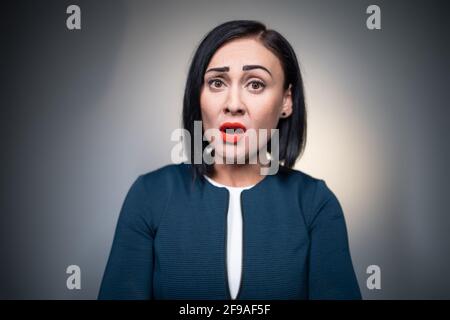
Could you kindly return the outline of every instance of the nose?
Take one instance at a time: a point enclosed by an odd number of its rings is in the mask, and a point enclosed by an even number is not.
[[[237,86],[233,86],[229,92],[227,101],[226,102],[224,110],[225,114],[237,115],[241,115],[245,114],[245,108],[241,98],[239,89]]]

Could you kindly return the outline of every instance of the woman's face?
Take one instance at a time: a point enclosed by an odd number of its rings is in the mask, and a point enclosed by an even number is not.
[[[270,51],[254,38],[242,38],[231,41],[219,48],[213,56],[206,70],[200,96],[200,103],[204,130],[217,129],[222,131],[219,139],[209,138],[214,148],[216,157],[235,162],[238,157],[253,158],[265,144],[260,145],[253,143],[249,143],[250,131],[256,130],[256,134],[259,135],[259,129],[267,129],[264,141],[268,140],[271,134],[271,130],[276,128],[280,117],[288,117],[292,112],[292,101],[290,87],[284,91],[284,75],[280,60]],[[237,128],[243,126],[242,130],[228,135],[223,131],[227,128]]]

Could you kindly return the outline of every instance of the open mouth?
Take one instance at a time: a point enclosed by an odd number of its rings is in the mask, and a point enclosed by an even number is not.
[[[225,143],[231,143],[235,144],[241,139],[244,134],[246,130],[246,128],[242,123],[236,122],[225,122],[219,128],[221,132],[223,141]]]

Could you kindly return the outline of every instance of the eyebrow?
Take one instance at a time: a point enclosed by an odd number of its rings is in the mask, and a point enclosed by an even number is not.
[[[267,72],[272,78],[272,75],[270,71],[266,68],[264,66],[258,65],[244,65],[242,69],[243,71],[247,71],[255,69],[261,69]],[[227,72],[231,69],[227,66],[223,67],[221,67],[211,68],[206,71],[205,74],[212,71],[223,72]]]

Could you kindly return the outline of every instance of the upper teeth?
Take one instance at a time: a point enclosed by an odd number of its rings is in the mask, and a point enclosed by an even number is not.
[[[235,133],[242,133],[245,131],[241,128],[225,128],[224,131],[228,133],[228,132]]]

